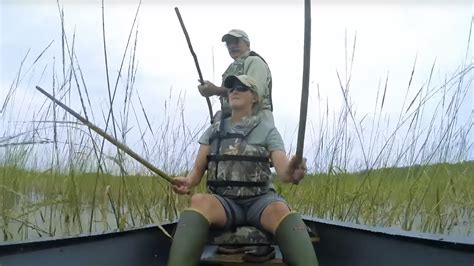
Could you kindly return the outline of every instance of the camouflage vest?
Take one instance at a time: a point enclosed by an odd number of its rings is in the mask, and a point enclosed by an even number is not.
[[[260,55],[253,51],[251,51],[245,55],[244,55],[237,59],[232,63],[229,66],[226,70],[222,75],[222,81],[224,82],[227,77],[231,75],[237,75],[235,76],[246,74],[244,71],[245,63],[246,59],[250,56],[256,56],[260,58],[266,64],[266,62]],[[272,79],[270,74],[267,81],[268,87],[268,91],[263,95],[259,95],[262,99],[261,106],[264,109],[268,109],[273,112],[272,93]],[[221,109],[228,118],[231,112],[227,97],[220,97],[221,103]],[[265,90],[266,92],[266,87]]]
[[[211,152],[208,156],[207,185],[208,189],[213,193],[231,198],[256,196],[266,193],[270,187],[270,179],[271,175],[269,158],[270,152],[264,147],[247,143],[246,138],[250,133],[260,122],[259,116],[251,116],[242,120],[242,122],[232,127],[228,132],[224,132],[223,121],[217,121],[212,125],[213,131],[210,138]]]

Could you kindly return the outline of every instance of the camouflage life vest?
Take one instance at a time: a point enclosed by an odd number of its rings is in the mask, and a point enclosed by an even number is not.
[[[227,77],[231,75],[237,75],[235,76],[246,74],[244,72],[245,62],[248,57],[253,56],[259,57],[266,65],[266,62],[260,55],[253,51],[251,51],[237,59],[232,63],[231,63],[222,76],[223,83]],[[259,95],[262,99],[261,105],[263,109],[268,109],[273,112],[272,93],[272,79],[270,74],[266,83],[268,84],[268,92],[263,95]],[[221,108],[225,114],[230,115],[230,109],[227,97],[220,97],[222,107]]]
[[[268,150],[262,146],[247,143],[246,138],[250,133],[260,122],[259,116],[250,116],[242,120],[242,122],[230,128],[228,132],[224,132],[223,121],[218,121],[213,124],[213,131],[210,138],[211,152],[208,156],[207,185],[210,192],[220,195],[233,198],[257,196],[266,193],[270,187],[270,179],[271,175],[269,158],[270,154]]]

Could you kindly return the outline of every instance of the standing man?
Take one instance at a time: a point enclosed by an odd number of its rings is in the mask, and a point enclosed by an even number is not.
[[[202,96],[220,96],[221,106],[221,111],[225,118],[230,116],[230,110],[228,96],[228,89],[224,86],[224,82],[227,77],[233,75],[247,75],[252,77],[255,81],[260,91],[258,93],[261,97],[261,101],[260,110],[257,111],[260,118],[264,121],[274,125],[272,97],[272,79],[270,70],[267,64],[263,58],[255,52],[250,50],[250,43],[248,35],[244,31],[237,29],[232,29],[222,37],[222,42],[225,42],[230,56],[234,59],[222,76],[222,84],[220,87],[206,80],[204,84],[197,86]],[[219,111],[214,118],[214,121],[219,121]]]

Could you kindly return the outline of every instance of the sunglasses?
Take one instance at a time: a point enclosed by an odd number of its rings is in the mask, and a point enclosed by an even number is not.
[[[231,87],[233,88],[229,88],[229,93],[231,93],[235,91],[244,92],[248,91],[249,89],[250,91],[250,88],[246,86],[238,85],[236,86]]]

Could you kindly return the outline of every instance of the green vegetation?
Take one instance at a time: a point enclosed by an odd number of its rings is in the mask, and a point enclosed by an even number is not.
[[[70,37],[64,30],[64,13],[59,5],[62,35],[61,66],[55,66],[55,54],[49,55],[50,44],[36,56],[26,55],[0,109],[0,235],[4,241],[28,239],[44,236],[61,236],[115,229],[124,229],[152,223],[158,224],[175,219],[179,211],[188,204],[189,196],[176,196],[164,180],[150,176],[149,172],[45,98],[23,92],[18,88],[45,84],[47,91],[119,140],[135,149],[146,159],[171,176],[185,173],[191,169],[197,149],[197,140],[208,123],[190,129],[184,116],[184,97],[163,99],[164,105],[159,114],[161,121],[156,122],[143,105],[135,81],[137,61],[135,54],[138,30],[133,22],[120,64],[115,80],[110,80],[106,56],[105,64],[108,96],[105,111],[89,95],[88,87],[74,49],[74,36]],[[435,67],[434,63],[428,80],[417,89],[413,89],[416,65],[416,59],[409,77],[403,104],[394,121],[386,117],[386,103],[391,95],[389,91],[401,88],[390,88],[388,75],[374,97],[374,111],[369,114],[356,114],[356,104],[351,101],[350,84],[354,52],[346,52],[346,73],[338,75],[343,102],[341,109],[330,113],[329,102],[319,98],[319,87],[316,101],[310,108],[318,117],[309,122],[306,144],[310,174],[299,186],[276,184],[277,190],[283,194],[297,211],[318,217],[381,226],[392,226],[404,229],[445,234],[472,235],[474,223],[474,164],[471,160],[473,144],[472,133],[474,114],[465,115],[466,95],[472,94],[474,65],[467,56],[459,68],[439,84],[431,80]],[[204,181],[196,191],[205,191]]]
[[[395,226],[403,229],[447,234],[468,235],[474,231],[474,197],[472,193],[474,186],[474,161],[454,164],[441,164],[403,168],[388,168],[353,174],[324,174],[307,176],[299,186],[276,184],[277,190],[282,193],[296,210],[306,214],[319,217],[379,226]],[[136,175],[123,177],[110,175],[100,175],[99,182],[94,194],[94,187],[97,177],[96,173],[77,173],[73,175],[57,173],[50,171],[29,171],[12,166],[0,167],[0,192],[1,212],[0,221],[4,241],[17,240],[47,236],[73,235],[90,231],[99,232],[106,230],[130,228],[153,223],[157,224],[175,219],[177,214],[187,203],[189,196],[175,196],[166,182],[157,177]],[[204,191],[204,186],[200,186],[197,190]],[[90,220],[92,209],[94,213],[93,220]]]
[[[176,218],[177,210],[187,203],[186,197],[178,197],[172,193],[168,184],[159,178],[150,176],[128,176],[123,179],[119,176],[103,175],[99,177],[99,183],[94,191],[97,175],[93,173],[77,173],[72,175],[56,173],[49,170],[41,172],[24,170],[16,167],[0,167],[0,183],[1,191],[0,195],[1,209],[0,223],[3,234],[3,240],[17,240],[44,236],[73,235],[90,231],[99,232],[117,228],[121,230],[146,224],[159,223]],[[93,210],[95,215],[90,216]]]
[[[403,168],[388,168],[353,174],[325,174],[310,176],[303,181],[302,186],[277,186],[296,209],[306,214],[318,217],[378,226],[393,226],[408,230],[448,234],[467,235],[472,233],[474,229],[474,196],[472,192],[474,187],[474,161],[454,164],[441,164],[418,166]]]

